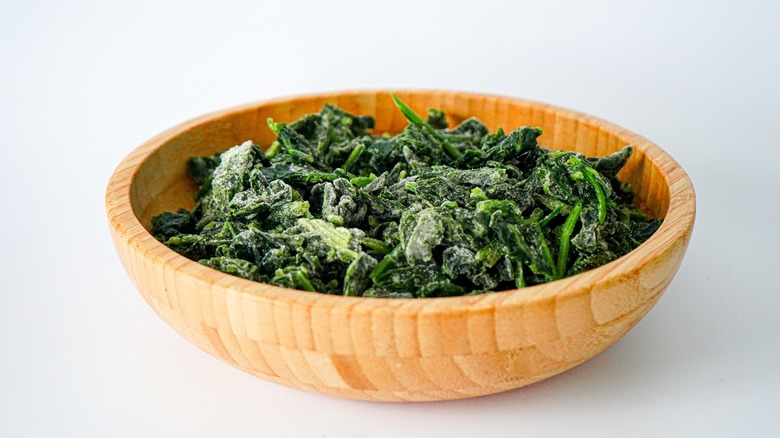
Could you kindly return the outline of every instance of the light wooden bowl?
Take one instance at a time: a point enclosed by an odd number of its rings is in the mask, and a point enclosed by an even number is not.
[[[149,232],[151,218],[164,210],[193,207],[194,186],[186,172],[186,160],[192,155],[205,155],[225,150],[248,139],[267,147],[274,139],[265,120],[291,121],[304,114],[318,111],[328,101],[356,114],[370,114],[376,118],[376,132],[399,132],[407,123],[386,91],[356,91],[280,99],[237,107],[200,117],[171,128],[138,147],[118,166],[107,187],[106,206],[113,241],[125,269],[149,305],[174,329],[201,349],[234,366],[259,377],[288,386],[345,398],[391,401],[429,401],[471,397],[513,389],[556,375],[585,361],[607,348],[637,323],[659,299],[679,267],[690,238],[695,214],[695,195],[690,179],[678,164],[660,148],[643,137],[592,116],[550,105],[511,98],[455,92],[425,91],[398,91],[399,97],[421,114],[431,107],[443,109],[456,121],[475,115],[493,129],[533,125],[545,129],[539,143],[548,148],[573,150],[600,157],[631,143],[637,150],[620,176],[637,190],[637,202],[654,215],[665,217],[662,227],[645,243],[629,254],[602,267],[565,279],[524,289],[476,296],[421,299],[384,299],[335,296],[280,288],[227,275],[182,257],[153,238]]]

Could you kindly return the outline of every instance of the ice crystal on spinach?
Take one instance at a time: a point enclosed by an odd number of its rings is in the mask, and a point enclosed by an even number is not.
[[[329,103],[317,114],[309,114],[289,124],[268,120],[277,139],[266,151],[249,141],[216,155],[190,158],[188,169],[199,189],[193,211],[166,212],[152,219],[152,234],[172,249],[207,266],[248,279],[297,289],[349,296],[380,297],[434,297],[473,294],[517,288],[552,281],[605,264],[631,251],[656,231],[662,219],[650,220],[632,204],[633,191],[616,177],[634,152],[630,145],[606,157],[594,158],[571,152],[546,150],[536,143],[542,129],[526,126],[507,133],[500,129],[491,134],[483,123],[471,117],[450,130],[445,112],[432,108],[425,120],[393,95],[398,108],[411,123],[398,135],[373,135],[374,120],[367,116],[354,116]]]

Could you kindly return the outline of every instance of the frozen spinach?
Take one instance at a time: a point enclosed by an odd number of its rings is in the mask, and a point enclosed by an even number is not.
[[[559,279],[605,264],[633,250],[657,230],[662,219],[650,219],[632,204],[633,191],[616,176],[634,152],[630,146],[604,158],[591,158],[572,152],[546,150],[536,143],[542,129],[525,126],[506,134],[501,129],[491,134],[483,123],[472,117],[449,130],[445,113],[432,109],[424,120],[393,94],[394,101],[410,124],[397,135],[373,135],[374,118],[352,115],[328,103],[318,114],[309,114],[289,124],[268,120],[277,139],[266,151],[249,141],[218,155],[191,158],[187,167],[198,186],[195,209],[163,213],[152,220],[152,234],[172,249],[209,267],[244,278],[290,288],[349,296],[378,297],[435,297],[474,294],[525,287]]]

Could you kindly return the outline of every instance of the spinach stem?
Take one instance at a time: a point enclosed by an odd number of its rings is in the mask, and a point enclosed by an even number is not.
[[[365,246],[381,254],[385,255],[391,253],[391,248],[381,240],[363,236],[361,239],[361,243]]]
[[[579,216],[582,210],[582,201],[579,201],[572,209],[567,218],[562,228],[560,237],[557,272],[558,278],[564,278],[567,269],[568,259],[568,254],[570,249],[571,235],[579,219]]]
[[[345,171],[349,171],[350,169],[355,163],[366,148],[364,144],[358,144],[351,152],[349,156],[346,161],[341,168]]]
[[[365,177],[354,177],[350,179],[350,183],[359,187],[364,187],[371,183],[375,178],[376,180],[376,176],[372,174],[372,175]]]
[[[526,283],[524,275],[523,265],[521,261],[516,264],[517,268],[517,273],[515,281],[517,287],[520,288],[524,288],[526,287]]]
[[[604,223],[606,218],[607,208],[607,202],[605,193],[601,185],[593,174],[597,172],[593,169],[583,164],[582,167],[582,171],[585,177],[595,189],[597,197],[599,208],[598,215],[598,219],[600,223]]]
[[[369,274],[368,277],[376,283],[377,278],[383,274],[386,270],[392,266],[395,262],[396,257],[402,253],[403,249],[402,245],[398,245],[389,253],[385,255],[381,261],[377,265]]]
[[[558,215],[562,210],[563,207],[564,206],[560,205],[553,210],[544,218],[539,222],[539,227],[543,227]]]
[[[302,288],[309,291],[316,292],[316,289],[310,281],[304,272],[298,271],[296,274],[296,278]]]
[[[400,100],[396,94],[391,92],[392,99],[396,105],[400,109],[402,113],[410,122],[423,128],[431,135],[442,143],[442,147],[449,156],[454,159],[460,158],[462,154],[453,146],[449,142],[444,136],[413,111],[410,107]]]
[[[280,149],[281,144],[277,141],[274,141],[268,148],[265,152],[267,158],[270,159],[277,155]]]

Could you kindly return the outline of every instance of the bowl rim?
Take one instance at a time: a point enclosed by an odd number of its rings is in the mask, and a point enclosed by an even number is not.
[[[155,263],[223,290],[227,293],[241,295],[241,299],[281,301],[285,303],[370,310],[415,309],[424,307],[426,312],[475,310],[507,304],[522,305],[550,299],[567,297],[592,289],[597,284],[611,281],[635,272],[643,266],[659,259],[680,239],[689,239],[695,218],[695,194],[692,182],[681,166],[667,153],[657,145],[640,135],[598,117],[560,106],[522,98],[494,94],[445,90],[417,89],[360,89],[293,95],[251,102],[219,110],[190,119],[165,130],[146,141],[129,153],[118,165],[110,177],[105,194],[105,202],[109,225],[119,237]],[[382,298],[333,295],[285,288],[242,278],[213,269],[180,255],[157,240],[142,225],[133,210],[130,199],[131,185],[141,166],[150,156],[167,142],[182,133],[224,117],[269,105],[314,98],[333,98],[385,93],[391,91],[401,94],[451,94],[475,98],[492,98],[512,101],[553,111],[601,128],[630,140],[630,144],[644,152],[646,158],[658,167],[669,191],[669,201],[667,211],[661,226],[649,239],[627,254],[602,266],[565,278],[529,287],[476,295],[445,297],[411,298]]]

